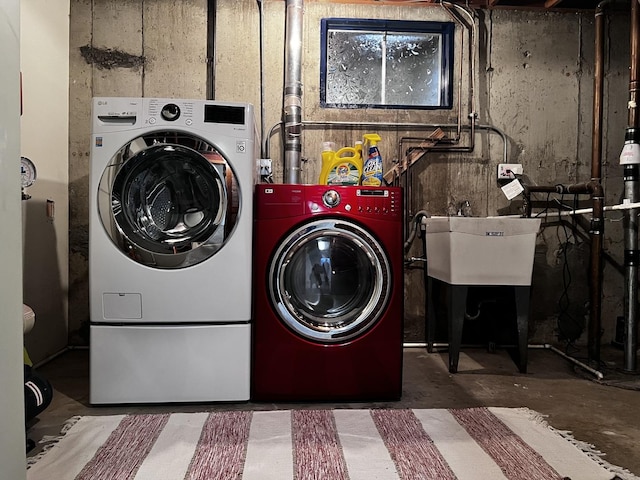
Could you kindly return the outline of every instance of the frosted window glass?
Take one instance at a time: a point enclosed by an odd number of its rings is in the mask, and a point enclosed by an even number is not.
[[[387,35],[385,97],[384,104],[415,105],[425,105],[436,106],[440,105],[441,35],[425,34],[398,35],[392,34]]]
[[[321,62],[321,101],[324,106],[348,108],[370,107],[391,108],[452,108],[451,84],[452,80],[453,25],[449,23],[350,19],[322,19],[323,56]]]
[[[369,33],[349,31],[331,31],[328,36],[327,49],[327,87],[326,98],[328,103],[345,104],[364,104],[381,103],[382,55],[383,35],[379,33]]]

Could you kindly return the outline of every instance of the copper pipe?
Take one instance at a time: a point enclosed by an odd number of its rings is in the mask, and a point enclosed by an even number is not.
[[[602,147],[602,132],[603,110],[602,102],[604,87],[604,63],[603,59],[604,55],[604,6],[609,1],[603,1],[598,5],[595,15],[595,49],[594,72],[593,128],[592,139],[592,159],[591,178],[601,179]]]
[[[601,307],[603,266],[604,208],[604,192],[601,182],[602,160],[602,135],[604,80],[604,7],[611,1],[605,0],[598,4],[595,15],[595,49],[593,117],[591,179],[588,186],[591,196],[593,211],[591,219],[590,238],[590,280],[589,284],[590,300],[590,312],[588,328],[588,361],[596,363],[600,363],[600,352],[602,313]]]

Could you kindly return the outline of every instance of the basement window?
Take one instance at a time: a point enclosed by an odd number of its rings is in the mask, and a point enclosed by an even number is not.
[[[322,52],[320,76],[320,99],[322,107],[339,108],[373,108],[452,109],[453,54],[454,24],[450,22],[411,21],[330,18],[321,20],[321,46]]]

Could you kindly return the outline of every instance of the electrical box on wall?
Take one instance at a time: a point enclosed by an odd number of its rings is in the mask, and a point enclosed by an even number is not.
[[[523,168],[522,164],[498,164],[497,179],[500,180],[504,180],[515,179],[517,175],[523,175]]]

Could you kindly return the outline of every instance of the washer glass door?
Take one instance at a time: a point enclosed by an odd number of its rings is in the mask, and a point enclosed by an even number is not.
[[[329,219],[309,222],[297,228],[281,242],[272,259],[269,270],[269,291],[271,300],[283,322],[296,333],[310,340],[323,343],[343,342],[362,334],[375,324],[384,311],[391,292],[391,275],[387,256],[378,241],[362,227],[347,221]]]
[[[114,155],[101,178],[98,193],[98,210],[104,227],[114,243],[133,260],[154,268],[167,269],[184,268],[202,262],[220,250],[233,232],[239,215],[239,194],[236,176],[226,158],[213,145],[198,137],[174,131],[148,133],[129,142]]]

